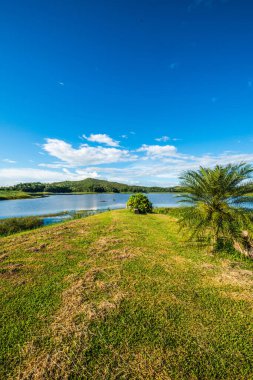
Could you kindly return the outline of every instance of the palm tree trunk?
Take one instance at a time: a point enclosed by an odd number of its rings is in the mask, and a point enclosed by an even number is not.
[[[219,227],[218,227],[214,229],[214,233],[212,239],[212,251],[216,251],[218,247],[219,237]]]

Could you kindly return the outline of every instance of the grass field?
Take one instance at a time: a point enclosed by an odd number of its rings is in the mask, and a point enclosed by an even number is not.
[[[0,190],[0,200],[10,200],[19,199],[38,198],[43,197],[51,194],[52,193],[45,192],[29,193],[21,191],[4,190]]]
[[[0,190],[0,200],[5,200],[18,199],[22,199],[31,198],[31,196],[29,194],[22,191],[4,191]]]
[[[252,345],[253,263],[236,255],[212,255],[204,244],[187,242],[185,234],[180,234],[174,214],[135,215],[125,210],[108,212],[90,217],[15,235],[1,239],[0,258],[0,338],[0,379],[171,379],[216,379],[220,380],[253,379],[253,354]]]

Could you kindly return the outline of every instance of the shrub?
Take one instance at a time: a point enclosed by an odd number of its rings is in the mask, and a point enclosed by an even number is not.
[[[139,213],[144,214],[152,212],[153,208],[152,204],[149,200],[145,195],[141,193],[137,193],[130,196],[127,203],[127,208],[130,208],[131,211],[136,211]]]
[[[19,232],[32,229],[37,228],[43,225],[43,220],[37,217],[23,217],[21,218],[11,218],[0,220],[0,236],[5,236]]]

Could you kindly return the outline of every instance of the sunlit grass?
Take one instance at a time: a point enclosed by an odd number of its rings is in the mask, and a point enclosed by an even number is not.
[[[20,199],[31,198],[31,196],[29,194],[22,191],[13,191],[5,190],[7,191],[0,190],[0,200]]]
[[[252,262],[235,254],[223,252],[219,255],[211,255],[206,245],[196,242],[189,243],[178,227],[176,211],[167,214],[134,215],[126,210],[106,212],[102,214],[1,239],[0,272],[1,343],[0,348],[1,365],[0,378],[22,374],[21,378],[62,379],[65,375],[69,378],[92,379],[248,379],[253,378],[252,327],[252,293],[253,287]]]

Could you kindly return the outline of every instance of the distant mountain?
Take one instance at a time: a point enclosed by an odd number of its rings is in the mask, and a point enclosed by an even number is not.
[[[122,184],[121,183],[104,180],[89,178],[79,181],[71,181],[57,182],[50,185],[57,188],[59,187],[68,188],[72,190],[72,192],[165,192],[170,190],[168,188],[158,187],[149,187],[132,185]]]
[[[104,180],[90,178],[86,178],[86,179],[78,181],[68,181],[49,183],[46,184],[38,182],[28,183],[22,183],[9,187],[1,188],[7,190],[19,190],[31,193],[38,192],[64,193],[87,192],[97,192],[95,193],[108,192],[122,193],[125,192],[129,193],[136,192],[173,192],[177,190],[176,187],[158,187],[152,186],[152,187],[132,185],[122,184],[121,183]]]

